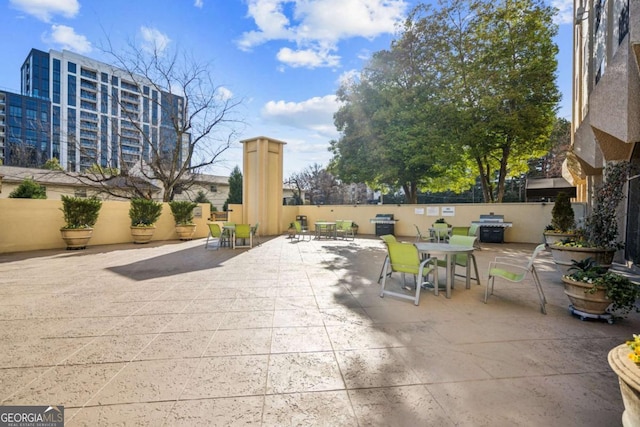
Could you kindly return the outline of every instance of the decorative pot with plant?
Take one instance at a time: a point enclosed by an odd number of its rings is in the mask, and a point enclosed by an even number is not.
[[[176,231],[180,240],[192,240],[197,225],[193,222],[194,217],[193,210],[197,205],[196,203],[189,201],[171,201],[169,204],[176,226]]]
[[[583,260],[587,258],[592,258],[603,267],[610,267],[616,250],[623,248],[623,244],[618,239],[618,232],[617,209],[624,196],[623,189],[630,171],[630,163],[626,161],[616,162],[610,162],[606,165],[603,184],[596,189],[593,209],[586,219],[584,230],[577,230],[576,236],[549,245],[554,260],[558,268],[563,274],[567,273],[572,260]]]
[[[64,217],[65,225],[60,229],[62,237],[67,244],[67,249],[84,249],[92,235],[93,227],[97,221],[102,202],[98,199],[94,197],[88,198],[73,197],[64,195],[61,197],[62,203],[62,210]]]
[[[640,313],[640,309],[635,303],[640,296],[640,287],[621,274],[615,273],[600,265],[591,258],[578,261],[574,260],[568,274],[563,276],[562,280],[565,286],[565,292],[577,314],[585,314],[599,316],[606,314],[609,310],[612,314],[624,316],[633,310]]]
[[[640,426],[640,335],[634,334],[632,340],[613,348],[608,355],[608,361],[611,368],[618,376],[621,394],[625,410],[622,415],[622,425],[626,427],[636,426]]]
[[[150,199],[138,198],[133,198],[130,202],[129,216],[131,220],[131,224],[130,228],[134,244],[135,243],[148,243],[151,239],[155,230],[155,224],[162,212],[162,203],[154,201]]]
[[[552,211],[552,217],[551,224],[547,226],[543,234],[546,244],[549,245],[568,238],[575,238],[575,215],[568,194],[564,192],[559,192],[555,201]]]

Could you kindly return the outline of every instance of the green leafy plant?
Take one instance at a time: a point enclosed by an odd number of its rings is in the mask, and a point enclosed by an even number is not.
[[[618,233],[617,208],[625,196],[621,190],[624,186],[631,169],[631,165],[627,160],[618,162],[609,162],[605,168],[604,183],[596,188],[593,209],[586,219],[584,229],[577,230],[578,234],[573,238],[555,243],[555,245],[578,247],[600,248],[610,250],[622,249],[624,245],[618,239]]]
[[[162,212],[163,204],[149,199],[139,198],[133,198],[130,202],[129,216],[131,220],[131,226],[145,227],[152,226],[157,222]]]
[[[640,296],[640,286],[632,282],[626,277],[620,274],[608,270],[608,268],[600,266],[591,257],[580,261],[572,260],[572,265],[569,269],[569,274],[564,276],[576,282],[581,282],[593,285],[584,292],[593,294],[599,289],[604,288],[606,297],[611,301],[611,308],[615,311],[619,311],[624,315],[633,310],[640,313],[640,307],[637,307],[635,303]]]
[[[97,221],[102,202],[95,197],[87,198],[73,197],[64,195],[61,197],[62,203],[62,211],[64,216],[65,226],[61,229],[69,229],[90,228],[94,226]]]
[[[37,183],[32,179],[28,178],[22,181],[16,189],[9,194],[9,198],[16,198],[39,199],[46,199],[46,188],[43,186]]]
[[[571,230],[575,227],[575,216],[568,194],[564,192],[559,192],[558,194],[552,210],[552,220],[550,226],[550,230],[562,233],[565,233]]]
[[[193,209],[198,206],[196,203],[189,201],[172,201],[168,203],[175,221],[176,225],[194,225],[193,218]]]

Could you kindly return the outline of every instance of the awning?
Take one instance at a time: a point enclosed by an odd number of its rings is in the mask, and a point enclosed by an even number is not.
[[[560,192],[564,192],[571,198],[576,197],[576,187],[560,176],[559,178],[549,178],[527,179],[526,186],[526,201],[535,201],[555,199]]]

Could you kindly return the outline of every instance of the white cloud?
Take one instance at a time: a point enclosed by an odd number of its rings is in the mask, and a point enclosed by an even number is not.
[[[171,41],[167,35],[156,29],[143,26],[140,29],[140,33],[143,40],[142,48],[150,52],[154,52],[162,53],[168,46]]]
[[[360,70],[353,69],[343,72],[338,78],[338,83],[341,87],[344,84],[354,83],[359,81],[361,73]]]
[[[60,15],[67,18],[72,18],[76,16],[79,11],[80,6],[77,0],[10,0],[10,5],[15,8],[35,17],[45,22],[50,22],[53,15]]]
[[[551,6],[552,6],[558,9],[558,13],[555,18],[556,24],[573,24],[573,0],[551,0]]]
[[[337,50],[337,45],[340,40],[356,37],[372,39],[379,35],[396,32],[396,27],[404,18],[408,5],[405,0],[317,0],[313,1],[303,0],[249,0],[248,16],[253,19],[257,27],[254,31],[245,32],[237,43],[242,50],[249,50],[254,47],[272,40],[282,40],[294,43],[295,49],[287,47],[280,50],[278,59],[293,66],[307,66],[312,67],[337,65],[340,57],[329,53]]]
[[[339,65],[340,56],[332,55],[327,51],[322,51],[310,49],[295,50],[285,47],[280,50],[277,55],[278,60],[292,67],[303,67],[312,68],[330,66],[335,66]]]
[[[195,0],[194,5],[195,7],[202,8],[203,6],[203,0]]]
[[[91,52],[92,48],[91,44],[84,35],[77,34],[73,28],[65,25],[52,25],[50,34],[45,34],[43,37],[43,41],[47,43],[51,43],[59,45],[62,49],[66,49],[81,54],[85,54]]]
[[[274,122],[278,124],[306,130],[311,130],[330,138],[338,137],[333,121],[333,115],[338,109],[340,105],[335,95],[328,95],[323,97],[315,97],[301,102],[271,101],[267,102],[262,110],[262,115],[265,120]]]
[[[227,88],[222,86],[217,88],[216,93],[217,97],[222,101],[226,101],[231,99],[232,97],[233,99],[233,92]]]

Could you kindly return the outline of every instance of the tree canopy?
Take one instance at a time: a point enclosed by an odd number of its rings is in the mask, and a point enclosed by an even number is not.
[[[243,177],[241,171],[237,165],[232,171],[229,178],[229,190],[228,197],[223,206],[223,210],[227,212],[229,204],[243,204]]]
[[[357,79],[344,83],[337,92],[342,105],[333,118],[341,137],[331,142],[332,160],[329,169],[346,182],[365,182],[374,187],[381,186],[402,187],[408,203],[416,203],[418,190],[441,191],[462,191],[472,186],[479,175],[485,202],[502,202],[506,178],[526,172],[529,159],[540,157],[546,153],[560,95],[555,84],[557,46],[552,42],[558,28],[552,21],[554,10],[537,0],[504,0],[497,2],[466,0],[444,0],[437,8],[422,4],[416,7],[408,17],[399,37],[388,50],[377,52]]]

